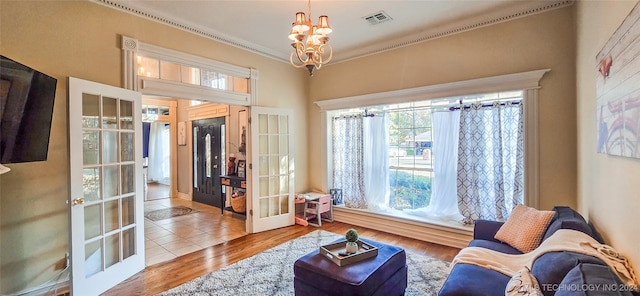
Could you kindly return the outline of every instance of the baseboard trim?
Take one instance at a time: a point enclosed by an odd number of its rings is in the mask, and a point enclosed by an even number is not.
[[[457,248],[462,248],[466,247],[473,237],[473,228],[461,226],[451,226],[420,221],[385,215],[366,211],[335,207],[334,210],[334,219],[340,222],[368,228],[434,243]]]
[[[51,295],[55,296],[70,295],[70,282],[67,280],[62,282],[54,283],[29,290],[21,291],[10,295],[23,296],[34,296]],[[57,291],[54,294],[53,291]]]
[[[179,192],[177,194],[177,198],[183,199],[186,200],[192,200],[191,196],[189,195],[191,194]]]

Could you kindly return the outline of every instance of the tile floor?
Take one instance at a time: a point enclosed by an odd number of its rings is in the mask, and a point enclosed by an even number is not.
[[[166,198],[144,202],[145,212],[176,206],[187,206],[198,210],[198,212],[173,218],[155,221],[145,218],[145,238],[146,262],[147,266],[170,260],[174,258],[246,235],[245,228],[245,220],[234,218],[228,213],[222,216],[220,209],[202,204],[177,198]]]

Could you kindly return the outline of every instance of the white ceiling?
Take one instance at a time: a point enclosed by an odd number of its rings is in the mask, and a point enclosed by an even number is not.
[[[326,0],[311,0],[311,9],[314,25],[319,15],[328,15],[330,24],[333,29],[329,42],[334,49],[334,62],[350,59],[435,38],[440,36],[476,28],[572,4],[574,0],[418,0],[411,1],[395,0],[366,0],[348,1]],[[161,1],[139,0],[93,0],[112,7],[201,34],[220,41],[280,60],[287,61],[292,50],[288,36],[296,12],[301,11],[307,13],[307,0],[284,1],[263,0],[259,1],[227,0],[167,0]],[[381,11],[385,12],[394,20],[371,26],[363,17]]]

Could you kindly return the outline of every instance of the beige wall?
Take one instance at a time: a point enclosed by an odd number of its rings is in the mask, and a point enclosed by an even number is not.
[[[566,205],[576,207],[576,142],[574,30],[573,6],[467,32],[348,62],[330,65],[318,71],[311,80],[309,114],[310,155],[320,155],[319,145],[321,145],[319,108],[310,102],[415,87],[549,68],[550,72],[542,78],[539,98],[540,180],[540,209],[550,209],[556,205]],[[319,169],[309,171],[310,186],[321,188],[322,178]],[[310,167],[321,167],[321,158],[310,158]]]
[[[596,98],[595,94],[596,56],[635,5],[636,1],[578,1],[576,5],[577,39],[577,97],[578,129],[578,202],[580,211],[602,232],[605,240],[623,254],[629,257],[632,264],[636,269],[640,267],[640,231],[637,226],[640,225],[640,196],[637,185],[640,174],[640,160],[606,155],[596,153]]]
[[[69,197],[68,139],[67,126],[67,77],[71,76],[116,86],[122,86],[120,35],[126,35],[144,42],[244,67],[256,68],[259,72],[258,105],[293,109],[295,113],[296,181],[296,191],[307,189],[307,141],[305,120],[307,109],[305,98],[308,80],[303,71],[294,69],[286,63],[276,61],[253,54],[125,13],[113,10],[104,6],[84,1],[0,1],[0,52],[4,55],[37,69],[58,79],[49,154],[47,162],[8,165],[13,171],[0,177],[0,222],[1,280],[0,293],[4,294],[27,290],[53,279],[57,271],[53,271],[54,264],[61,259],[68,250],[69,231],[67,206],[65,202]]]

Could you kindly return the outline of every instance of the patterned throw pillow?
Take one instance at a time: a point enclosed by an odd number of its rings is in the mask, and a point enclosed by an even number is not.
[[[518,295],[527,296],[543,296],[538,283],[536,279],[531,272],[529,268],[525,267],[517,272],[510,280],[507,285],[505,289],[505,296],[514,296]]]
[[[501,227],[495,235],[496,239],[508,244],[524,253],[528,253],[538,247],[549,224],[555,215],[555,211],[542,211],[522,205],[519,205],[514,208],[510,217]]]

